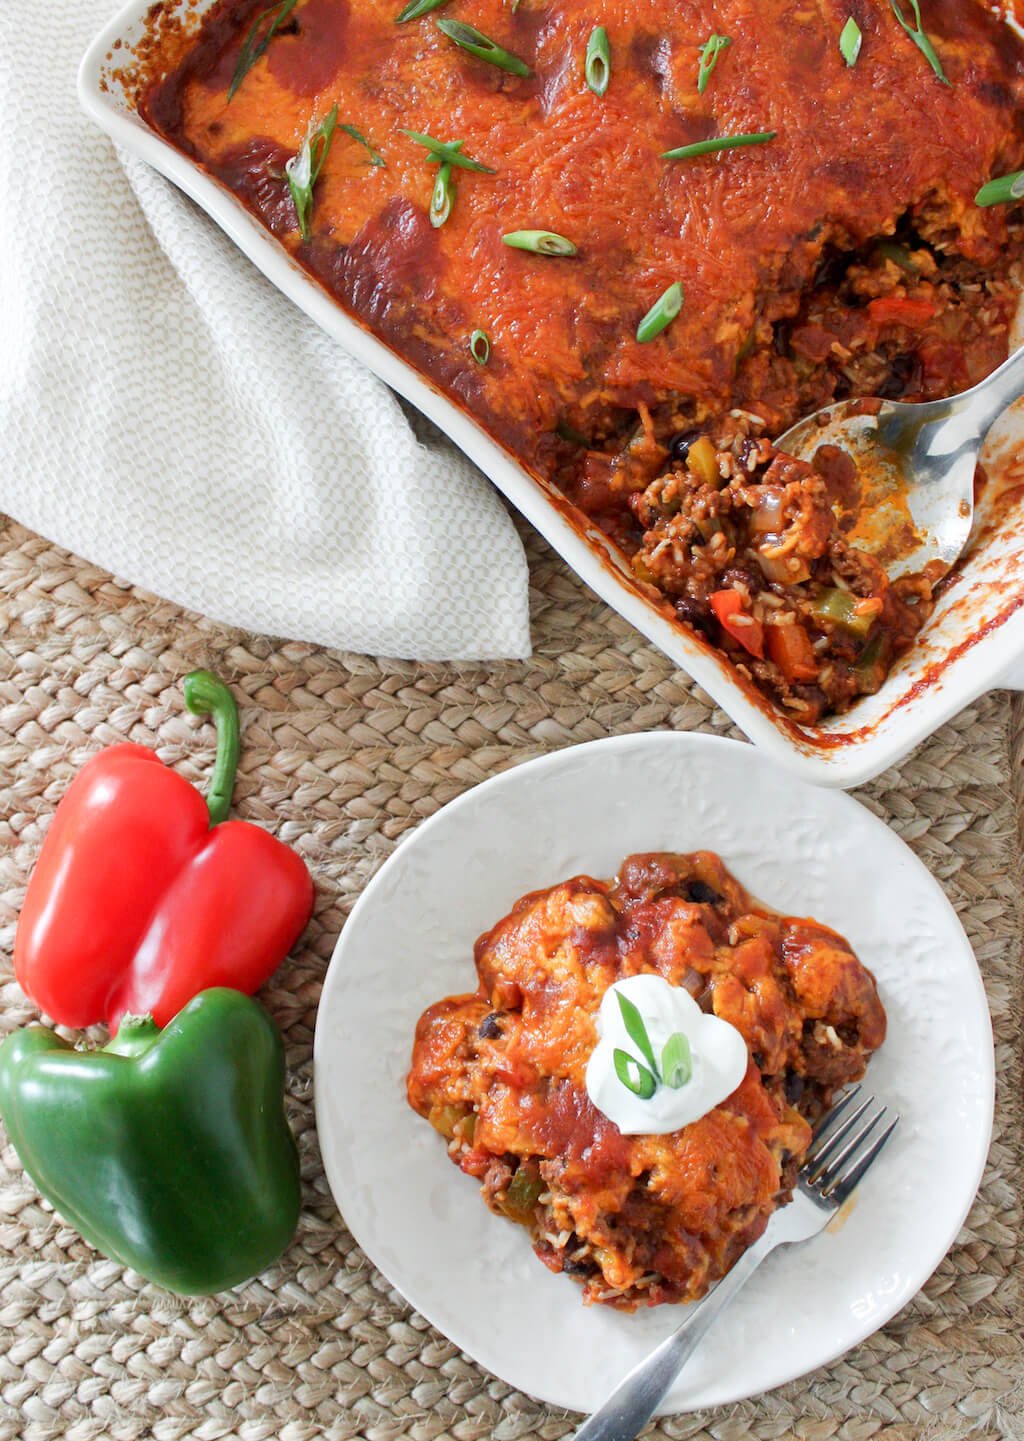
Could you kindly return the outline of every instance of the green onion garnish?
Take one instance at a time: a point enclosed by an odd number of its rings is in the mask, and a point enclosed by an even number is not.
[[[662,153],[661,158],[669,160],[687,159],[718,151],[763,144],[773,140],[778,132],[771,131],[753,133],[716,137],[675,148]]]
[[[616,1074],[621,1083],[632,1093],[643,1099],[648,1099],[653,1096],[657,1087],[657,1079],[653,1074],[625,1051],[615,1047],[613,1051],[613,1061]]]
[[[667,288],[639,323],[635,338],[643,344],[652,340],[663,331],[679,315],[683,301],[683,291],[680,283],[676,282]]]
[[[623,995],[621,991],[616,991],[616,997],[627,1033],[636,1045],[656,1078],[658,1077],[658,1069],[653,1050],[641,1013],[636,1006]]]
[[[915,15],[916,26],[912,27],[904,16],[900,0],[890,0],[892,10],[900,24],[921,51],[939,80],[948,86],[950,85],[940,61],[928,36],[924,30],[921,17],[919,0],[908,0]]]
[[[366,149],[369,155],[371,166],[384,168],[386,163],[382,155],[378,152],[374,148],[362,133],[354,126],[350,124],[341,124],[337,128],[346,133]]]
[[[395,23],[399,24],[414,20],[426,15],[445,4],[448,0],[410,0],[395,18]]]
[[[299,0],[280,0],[280,3],[264,11],[256,17],[245,38],[227,94],[227,102],[231,101],[248,72],[259,58],[264,54],[281,25],[297,4]]]
[[[700,54],[697,87],[699,93],[703,94],[705,90],[722,51],[731,44],[730,38],[713,33],[701,49]]]
[[[454,199],[454,187],[451,180],[452,164],[446,161],[440,164],[432,193],[429,210],[431,224],[435,228],[439,228],[445,224],[449,217]]]
[[[553,232],[537,230],[521,230],[503,234],[502,242],[509,247],[548,256],[573,256],[577,254],[577,247],[569,240]]]
[[[490,353],[490,345],[489,338],[483,330],[477,329],[471,334],[469,348],[473,358],[479,365],[483,366],[487,364]]]
[[[975,204],[983,207],[1024,199],[1024,169],[992,180],[981,187],[975,197]]]
[[[591,91],[600,96],[604,95],[608,87],[610,76],[610,53],[607,33],[603,26],[598,26],[591,33],[586,50],[585,73],[586,82]]]
[[[839,41],[840,52],[848,67],[855,65],[860,53],[863,38],[861,29],[854,17],[850,16],[847,20],[840,34]]]
[[[298,153],[287,162],[285,168],[289,189],[299,223],[301,238],[305,241],[310,238],[309,219],[312,206],[313,190],[329,150],[337,120],[338,108],[336,103],[325,120],[314,129],[312,123]]]
[[[430,159],[438,163],[447,163],[460,168],[480,173],[495,174],[495,170],[461,153],[464,142],[460,140],[448,142],[439,141],[428,134],[401,128],[400,132],[430,152]]]
[[[444,18],[435,21],[437,28],[458,46],[477,57],[509,73],[527,78],[532,72],[525,62],[500,46],[476,28],[461,21]]]
[[[674,1032],[669,1038],[662,1051],[661,1070],[664,1084],[674,1089],[679,1089],[691,1080],[693,1069],[691,1048],[687,1036],[680,1032]]]

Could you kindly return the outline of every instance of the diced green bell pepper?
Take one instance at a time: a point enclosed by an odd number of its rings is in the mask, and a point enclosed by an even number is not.
[[[834,624],[852,635],[865,637],[877,617],[870,613],[858,613],[855,608],[861,598],[839,588],[825,588],[809,601],[811,613],[816,622]]]
[[[535,1206],[545,1188],[542,1179],[530,1166],[520,1166],[509,1183],[501,1208],[508,1217],[522,1224],[528,1224],[532,1219]]]
[[[881,688],[887,673],[888,642],[885,631],[880,631],[870,639],[853,667],[859,693],[869,695],[874,694]]]

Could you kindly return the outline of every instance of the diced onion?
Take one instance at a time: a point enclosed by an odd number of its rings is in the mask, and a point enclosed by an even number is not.
[[[782,529],[782,495],[779,491],[770,490],[764,492],[759,498],[752,518],[752,529],[756,534],[777,533]]]
[[[767,556],[760,549],[757,553],[758,563],[767,580],[774,583],[786,585],[798,584],[808,579],[811,573],[804,561],[791,553],[780,556]]]

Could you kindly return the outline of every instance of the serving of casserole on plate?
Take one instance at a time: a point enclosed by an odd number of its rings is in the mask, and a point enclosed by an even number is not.
[[[887,1021],[874,978],[841,936],[815,920],[776,914],[749,897],[718,856],[702,851],[686,855],[650,853],[626,857],[613,884],[580,875],[525,896],[475,943],[477,989],[433,1003],[417,1022],[408,1083],[409,1103],[446,1138],[448,1154],[464,1173],[475,1178],[490,1209],[527,1228],[538,1256],[550,1270],[581,1282],[585,1300],[629,1309],[700,1298],[762,1233],[776,1207],[787,1203],[817,1123],[844,1086],[862,1079],[867,1061],[884,1040]],[[625,1032],[619,1036],[616,1006],[628,1008]]]
[[[1008,353],[1016,309],[1021,236],[1016,206],[975,204],[981,184],[1024,163],[1024,43],[978,0],[946,0],[904,25],[885,0],[850,6],[633,4],[603,17],[579,0],[506,6],[483,0],[419,7],[401,23],[390,2],[220,0],[210,9],[167,4],[124,12],[87,55],[80,83],[90,114],[195,196],[274,280],[381,375],[439,422],[602,594],[691,671],[753,737],[818,780],[847,785],[882,768],[977,692],[997,682],[1024,648],[1014,431],[989,453],[973,553],[938,596],[923,576],[893,582],[838,529],[830,508],[835,466],[808,467],[776,453],[770,439],[802,414],[838,396],[880,394],[914,400],[954,393],[982,377]]]

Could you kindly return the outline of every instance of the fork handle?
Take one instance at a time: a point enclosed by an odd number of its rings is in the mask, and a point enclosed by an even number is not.
[[[631,1441],[651,1418],[679,1372],[718,1317],[777,1243],[766,1231],[754,1245],[748,1248],[728,1273],[704,1299],[691,1308],[686,1320],[626,1376],[597,1412],[592,1415],[575,1434],[571,1441]]]

